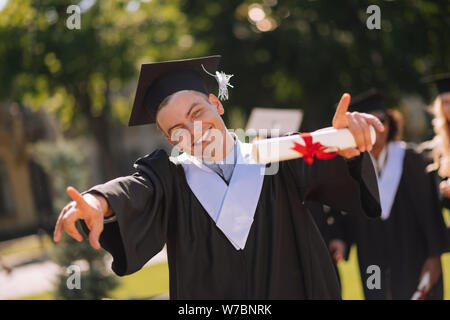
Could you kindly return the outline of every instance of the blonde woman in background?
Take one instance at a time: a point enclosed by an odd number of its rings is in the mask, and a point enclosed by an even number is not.
[[[432,105],[432,112],[434,116],[432,123],[435,134],[433,139],[422,144],[420,149],[426,154],[429,159],[430,163],[426,169],[431,173],[437,173],[436,178],[439,186],[441,202],[443,207],[450,209],[450,180],[448,179],[450,176],[450,74],[437,76],[433,79],[437,87],[438,95],[435,99]],[[447,227],[447,251],[450,251],[450,224]]]

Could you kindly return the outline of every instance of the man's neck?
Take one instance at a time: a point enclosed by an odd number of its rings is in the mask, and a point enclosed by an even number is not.
[[[378,174],[380,175],[384,168],[388,155],[388,144],[386,144],[378,153],[377,155],[374,155],[375,160]]]
[[[230,132],[226,131],[223,148],[223,152],[222,154],[224,155],[222,159],[219,159],[219,161],[225,159],[232,151],[236,142],[235,138],[234,138]]]

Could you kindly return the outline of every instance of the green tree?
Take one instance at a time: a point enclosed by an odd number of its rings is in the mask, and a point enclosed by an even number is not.
[[[120,153],[112,138],[114,121],[120,120],[122,124],[126,122],[130,111],[140,63],[180,57],[190,45],[184,26],[187,18],[179,11],[177,0],[143,2],[135,1],[81,1],[81,28],[71,30],[65,25],[69,15],[66,10],[74,2],[69,0],[43,0],[37,1],[26,0],[18,2],[10,0],[0,13],[0,60],[5,62],[0,70],[0,99],[9,99],[37,108],[45,108],[49,111],[57,113],[65,129],[75,134],[88,132],[93,135],[100,153],[105,178],[118,175],[117,157]]]
[[[344,91],[356,94],[376,86],[393,96],[393,104],[402,93],[418,93],[427,100],[430,96],[429,88],[420,81],[426,75],[450,70],[450,44],[447,33],[450,28],[450,2],[444,0],[430,1],[422,0],[406,1],[356,0],[338,1],[258,0],[213,2],[202,0],[184,0],[182,10],[188,14],[192,35],[207,44],[207,52],[223,54],[221,68],[226,72],[235,74],[231,81],[235,87],[231,91],[229,104],[241,106],[247,113],[255,106],[270,107],[300,107],[306,111],[305,131],[328,125],[334,111],[333,107]],[[379,5],[381,12],[381,30],[369,30],[366,26],[366,20],[371,15],[365,12],[369,5]],[[255,16],[253,21],[248,13],[252,8]]]
[[[109,291],[113,289],[118,283],[115,277],[109,273],[105,263],[106,251],[93,249],[87,240],[80,243],[63,233],[60,243],[53,247],[51,254],[52,259],[61,267],[55,284],[54,295],[56,299],[99,299],[107,297]],[[57,213],[70,200],[64,191],[67,184],[83,189],[87,188],[87,180],[88,172],[85,168],[85,158],[79,151],[81,144],[74,141],[70,142],[61,138],[55,142],[38,142],[32,146],[31,151],[34,159],[48,172],[53,172],[52,183],[55,209]],[[70,280],[69,267],[75,265],[79,267],[87,266],[80,272],[80,288],[69,288],[67,284]]]

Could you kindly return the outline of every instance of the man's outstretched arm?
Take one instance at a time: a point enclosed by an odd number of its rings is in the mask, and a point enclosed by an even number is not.
[[[170,214],[173,210],[174,202],[175,168],[164,151],[158,150],[151,154],[138,160],[135,165],[136,172],[132,175],[121,177],[93,187],[85,193],[81,194],[73,188],[68,188],[68,193],[73,200],[62,210],[55,228],[54,241],[59,241],[63,230],[78,241],[82,241],[82,237],[75,226],[76,221],[80,220],[83,230],[89,234],[89,240],[92,246],[97,249],[101,247],[109,252],[113,257],[112,270],[120,276],[130,274],[139,270],[150,259],[162,249],[166,240]],[[106,224],[105,218],[115,216],[114,220]]]

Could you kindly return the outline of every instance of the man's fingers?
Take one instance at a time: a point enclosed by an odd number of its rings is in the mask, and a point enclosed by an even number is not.
[[[95,249],[100,249],[100,245],[99,240],[101,234],[103,230],[103,223],[101,222],[95,222],[91,227],[91,229],[89,235],[89,239],[91,246]]]
[[[74,188],[70,186],[66,189],[66,191],[70,198],[76,202],[80,207],[81,208],[88,206],[88,205],[81,194]]]
[[[59,242],[61,237],[62,231],[62,223],[60,218],[58,218],[58,220],[56,224],[54,232],[53,239],[55,242]]]
[[[352,114],[347,114],[348,124],[348,128],[352,134],[355,140],[356,145],[360,152],[364,152],[365,150],[365,145],[363,129],[355,118],[356,117]]]
[[[75,223],[78,219],[76,212],[77,210],[73,209],[68,212],[65,215],[62,220],[63,227],[64,231],[77,241],[81,242],[83,239],[82,235],[81,235],[76,227]]]
[[[338,154],[343,157],[348,159],[356,157],[360,155],[360,151],[356,148],[348,148],[346,149],[340,150]]]
[[[364,114],[364,117],[368,124],[373,126],[375,130],[376,130],[379,132],[384,132],[384,126],[380,120],[376,117],[368,114]]]
[[[360,115],[361,114],[356,114],[355,119],[357,121],[358,121],[360,128],[361,126],[362,131],[363,139],[364,137],[365,150],[370,151],[372,150],[372,144],[371,140],[370,127],[368,123],[366,122],[365,118]]]
[[[54,231],[54,236],[53,238],[55,242],[59,242],[61,237],[62,231],[63,229],[62,220],[66,212],[73,207],[73,202],[71,202],[62,209],[60,214],[57,220]]]
[[[67,209],[67,206],[63,208],[58,218],[55,226],[53,238],[55,242],[58,242],[60,239],[62,231],[62,218]]]

